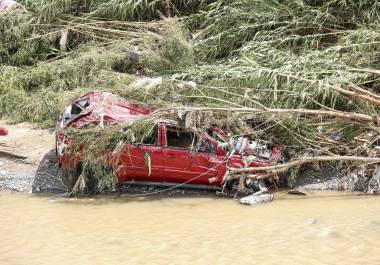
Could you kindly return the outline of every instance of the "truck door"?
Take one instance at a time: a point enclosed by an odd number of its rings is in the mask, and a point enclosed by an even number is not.
[[[208,185],[216,185],[216,175],[217,177],[219,167],[218,158],[216,154],[216,151],[213,145],[208,138],[203,135],[198,143],[195,152],[193,152],[190,167],[190,169],[188,173],[189,179],[193,179],[189,184]]]
[[[120,164],[118,172],[118,177],[124,181],[158,182],[161,182],[162,178],[162,148],[159,143],[158,132],[157,124],[152,129],[150,133],[147,137],[143,139],[142,143],[135,144],[131,145],[127,145],[124,150],[120,157]]]
[[[176,183],[181,183],[185,182],[189,180],[189,173],[191,165],[192,159],[192,154],[191,150],[195,147],[196,144],[195,133],[191,131],[172,125],[166,125],[165,131],[166,139],[163,150],[163,156],[162,160],[163,168],[163,182]]]

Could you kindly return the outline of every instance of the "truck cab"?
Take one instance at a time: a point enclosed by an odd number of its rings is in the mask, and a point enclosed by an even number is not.
[[[118,177],[119,182],[136,183],[142,182],[159,183],[166,185],[182,183],[184,185],[198,187],[210,186],[221,187],[226,170],[226,153],[224,149],[218,147],[218,142],[206,133],[198,134],[196,130],[182,128],[176,122],[168,121],[159,121],[151,131],[151,133],[141,144],[126,145],[120,157],[118,165],[115,172]]]

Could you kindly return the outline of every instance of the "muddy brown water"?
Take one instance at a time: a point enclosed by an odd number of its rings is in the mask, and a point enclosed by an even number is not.
[[[305,197],[277,193],[273,203],[252,207],[239,205],[235,200],[212,197],[148,198],[106,198],[84,199],[63,199],[13,193],[0,193],[0,264],[56,265],[65,264],[361,264],[380,264],[380,197],[336,192],[317,192]]]

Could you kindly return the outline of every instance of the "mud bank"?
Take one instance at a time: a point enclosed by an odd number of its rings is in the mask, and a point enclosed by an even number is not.
[[[41,130],[28,123],[22,123],[15,125],[10,125],[4,120],[0,120],[0,127],[5,127],[9,133],[7,136],[0,136],[0,150],[6,151],[8,153],[26,157],[25,159],[12,158],[12,157],[5,155],[0,155],[0,190],[8,190],[24,192],[31,192],[35,175],[41,161],[45,154],[54,147],[54,135],[53,130]]]

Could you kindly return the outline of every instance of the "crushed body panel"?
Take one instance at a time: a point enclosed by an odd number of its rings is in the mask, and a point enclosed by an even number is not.
[[[102,126],[114,123],[130,123],[141,117],[151,113],[156,109],[150,106],[139,104],[127,103],[119,97],[109,92],[100,92],[96,91],[94,92],[90,92],[72,101],[64,110],[60,116],[57,125],[57,129],[64,129],[68,127],[81,128],[88,124],[95,124]]]

